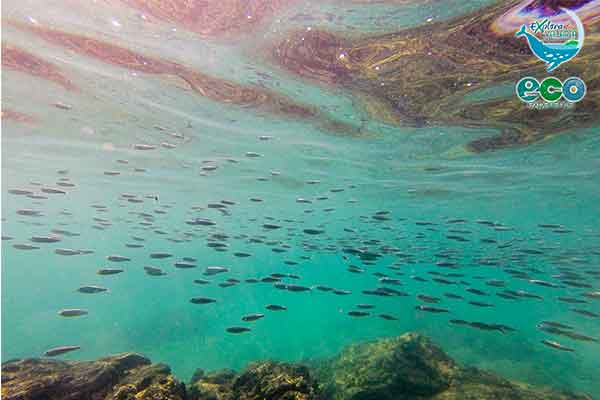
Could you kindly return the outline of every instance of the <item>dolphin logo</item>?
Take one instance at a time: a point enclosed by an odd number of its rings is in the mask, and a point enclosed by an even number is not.
[[[525,36],[528,42],[529,47],[537,58],[547,63],[547,72],[551,72],[563,63],[568,61],[577,55],[583,46],[584,38],[584,30],[582,22],[574,12],[564,8],[560,9],[574,20],[577,28],[578,40],[577,46],[562,44],[554,44],[550,45],[545,43],[526,30],[526,25],[522,25],[520,29],[516,34],[516,37],[520,37]]]

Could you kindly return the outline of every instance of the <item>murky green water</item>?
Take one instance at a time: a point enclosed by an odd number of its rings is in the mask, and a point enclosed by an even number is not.
[[[118,3],[89,6],[27,1],[3,4],[3,18],[23,21],[27,15],[61,29],[84,34],[187,65],[229,82],[257,84],[319,108],[324,114],[374,133],[360,138],[328,133],[312,122],[199,96],[173,76],[145,74],[74,52],[3,23],[3,39],[59,66],[78,89],[69,91],[51,81],[3,66],[2,74],[2,106],[35,116],[35,122],[2,121],[2,360],[38,356],[54,346],[77,345],[82,349],[60,357],[67,359],[87,359],[130,350],[169,364],[178,376],[188,379],[195,369],[239,368],[256,359],[301,360],[331,356],[350,343],[412,331],[427,334],[459,361],[493,370],[509,378],[599,395],[600,344],[557,336],[539,329],[541,321],[557,321],[593,338],[600,338],[600,318],[572,311],[577,309],[600,314],[599,300],[584,295],[599,290],[600,235],[599,222],[600,143],[595,125],[528,146],[470,155],[458,148],[475,138],[493,133],[495,129],[454,126],[401,127],[388,125],[368,115],[348,92],[308,81],[281,69],[266,54],[266,43],[300,22],[293,15],[314,13],[310,26],[344,30],[351,26],[358,32],[396,30],[432,15],[441,18],[473,12],[489,2],[453,2],[451,9],[436,1],[421,7],[410,4],[296,4],[237,39],[203,38],[168,24],[144,24],[137,12]],[[485,331],[448,322],[453,319],[505,325],[516,331]],[[312,290],[297,292],[267,282],[247,283],[245,279],[261,278],[284,273],[279,284],[304,286]],[[362,302],[375,306],[366,318],[353,318],[346,314]],[[31,237],[52,235],[56,229],[78,234],[58,234],[59,243],[33,243]],[[392,288],[407,295],[375,296],[362,293],[380,287]],[[474,95],[472,100],[512,94],[499,87]],[[86,309],[86,316],[67,318],[57,315],[62,308]],[[108,288],[104,293],[86,294],[76,291],[85,284]],[[567,352],[543,345],[542,340],[555,340],[574,351]],[[207,266],[224,266],[228,272],[212,276],[203,274]],[[55,249],[93,250],[92,254],[59,255]],[[196,295],[216,299],[216,303],[201,305],[189,303]],[[104,276],[96,273],[99,268],[122,268],[122,273]],[[265,317],[252,323],[240,320],[249,313],[264,313]],[[252,331],[237,335],[225,332],[231,326],[249,327]],[[160,267],[167,275],[149,276],[143,266]],[[345,296],[317,289],[318,284],[350,292]],[[184,257],[194,258],[192,269],[175,268]],[[26,189],[45,198],[11,194],[13,189]],[[421,305],[445,309],[445,313],[432,313],[414,308]],[[321,14],[344,15],[343,9],[355,16],[329,20]],[[196,217],[212,221],[212,226],[188,224]],[[134,150],[137,143],[156,145],[153,151]],[[287,311],[266,311],[266,304],[284,305]],[[125,255],[130,261],[109,262],[109,255]],[[150,258],[152,252],[169,252],[169,259]],[[229,278],[240,281],[229,288],[218,286]],[[65,194],[43,193],[47,187],[64,189]],[[425,303],[420,295],[440,298],[438,303]],[[13,247],[25,243],[39,247],[30,251]],[[497,296],[506,290],[530,296]],[[393,315],[397,320],[379,319],[381,313]],[[22,215],[25,209],[39,211],[39,215]],[[571,303],[558,298],[576,299],[586,303]],[[395,8],[398,21],[387,15]],[[360,273],[347,271],[354,264]],[[485,302],[488,308],[468,303]]]

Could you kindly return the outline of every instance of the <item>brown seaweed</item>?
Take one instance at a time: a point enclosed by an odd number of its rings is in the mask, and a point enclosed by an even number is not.
[[[106,41],[78,34],[68,32],[39,24],[26,24],[14,21],[9,21],[14,26],[32,33],[53,44],[75,53],[99,60],[99,61],[145,74],[177,76],[187,83],[190,89],[199,95],[217,102],[254,108],[264,112],[315,122],[325,129],[337,133],[354,136],[359,134],[359,128],[341,121],[336,120],[320,112],[316,107],[296,102],[286,96],[255,85],[246,85],[214,77],[198,71],[192,68],[173,61],[141,54],[137,52]],[[17,59],[14,63],[17,68],[20,64]]]
[[[56,83],[68,90],[75,90],[76,88],[71,81],[67,79],[57,66],[25,50],[9,44],[3,41],[2,44],[2,67],[4,67],[21,72]]]
[[[586,27],[586,43],[579,55],[563,67],[556,75],[562,78],[578,76],[587,83],[588,95],[573,108],[562,110],[531,110],[515,96],[486,99],[473,102],[465,101],[466,96],[479,90],[506,84],[515,84],[523,76],[530,75],[542,78],[547,76],[543,66],[531,53],[526,42],[515,37],[514,32],[500,33],[493,28],[495,22],[523,4],[514,1],[498,4],[452,20],[432,23],[392,33],[361,38],[348,38],[318,29],[291,32],[288,37],[278,42],[272,50],[273,58],[291,72],[326,84],[348,90],[361,100],[367,112],[375,118],[392,125],[413,127],[450,125],[474,128],[493,128],[501,132],[498,136],[478,138],[467,145],[470,151],[479,152],[534,143],[551,136],[575,129],[588,127],[600,121],[600,42],[600,35],[597,14],[600,10],[598,2],[586,5],[593,10],[582,17]],[[551,3],[539,0],[535,3]]]
[[[282,8],[295,0],[257,0],[253,1],[233,0],[194,0],[190,1],[178,0],[121,0],[126,4],[159,20],[179,25],[205,38],[233,34],[238,34],[249,30]]]
[[[4,120],[12,121],[25,124],[33,124],[39,121],[34,117],[28,114],[23,113],[9,108],[2,108],[1,113],[1,119]]]

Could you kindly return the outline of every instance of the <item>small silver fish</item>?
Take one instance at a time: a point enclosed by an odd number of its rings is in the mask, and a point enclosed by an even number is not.
[[[30,242],[31,241],[35,243],[53,243],[61,241],[61,237],[54,235],[51,235],[47,236],[34,236],[30,238]]]
[[[101,268],[103,269],[99,269],[97,272],[98,275],[113,275],[118,274],[124,272],[124,270],[123,269],[111,268]]]
[[[58,248],[60,249],[55,249],[55,253],[59,255],[69,256],[82,254],[81,253],[80,250],[70,249],[62,248]]]
[[[550,347],[564,351],[568,352],[572,352],[575,350],[574,349],[566,347],[555,341],[549,340],[543,340],[540,342],[549,347]]]
[[[15,244],[14,243],[13,248],[20,250],[35,250],[40,249],[40,247],[28,244]]]
[[[242,327],[234,326],[235,327],[230,327],[225,330],[229,333],[237,334],[251,331],[251,329],[246,327]]]
[[[263,318],[264,316],[264,314],[259,313],[255,313],[253,314],[249,314],[245,316],[242,317],[242,320],[246,322],[250,322],[258,320]]]
[[[73,351],[78,350],[82,347],[79,346],[60,346],[62,347],[58,347],[47,350],[44,354],[44,356],[51,357],[57,356],[63,354]]]
[[[74,317],[86,315],[88,314],[88,311],[87,311],[83,309],[63,309],[58,312],[59,316],[68,317]]]
[[[42,188],[41,191],[48,194],[66,194],[67,192],[61,189],[45,187],[46,188]]]
[[[196,264],[189,262],[183,261],[179,261],[174,263],[175,268],[186,269],[192,268],[196,268],[197,267]]]
[[[349,311],[348,314],[349,316],[354,317],[365,317],[370,315],[370,313],[362,311]]]
[[[204,272],[204,275],[209,276],[215,275],[221,273],[228,272],[229,270],[228,268],[219,266],[210,266],[206,268]]]
[[[150,254],[150,258],[157,259],[162,259],[172,257],[172,254],[164,252],[156,252]]]
[[[287,307],[279,305],[274,304],[270,304],[266,306],[266,310],[267,309],[271,311],[283,311],[287,310]]]
[[[216,301],[215,299],[203,297],[195,297],[191,299],[190,298],[190,302],[194,304],[206,304],[215,303]]]
[[[156,146],[148,144],[136,144],[133,146],[135,150],[152,150],[156,149]]]
[[[109,290],[103,287],[91,285],[85,285],[87,286],[82,286],[76,290],[79,291],[77,292],[88,294],[93,294],[97,293],[106,292]]]
[[[123,262],[132,260],[128,257],[119,255],[110,255],[106,257],[107,260],[113,262]]]
[[[151,266],[144,266],[144,269],[147,275],[154,276],[162,276],[167,274],[159,268]]]

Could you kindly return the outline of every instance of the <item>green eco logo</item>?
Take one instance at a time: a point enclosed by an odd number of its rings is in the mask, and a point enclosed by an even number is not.
[[[535,77],[523,77],[517,84],[515,89],[520,100],[527,103],[532,103],[536,101],[541,97],[545,102],[552,103],[558,102],[562,98],[570,103],[576,103],[583,99],[587,90],[585,83],[579,77],[572,77],[568,78],[563,82],[559,79],[555,77],[548,77],[540,82]]]

